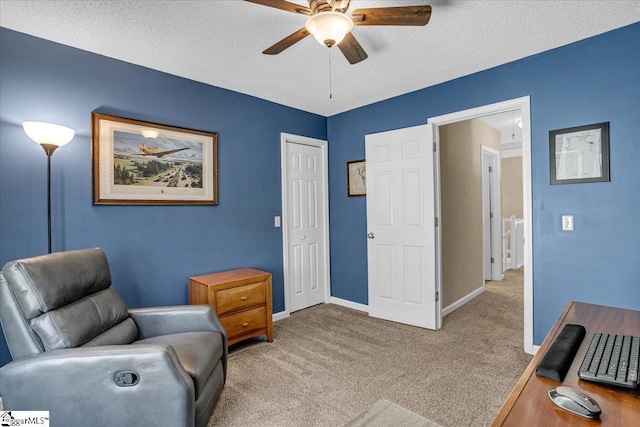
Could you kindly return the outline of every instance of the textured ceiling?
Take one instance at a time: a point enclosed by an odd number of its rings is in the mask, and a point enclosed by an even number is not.
[[[434,8],[429,24],[424,27],[356,27],[352,32],[369,55],[368,60],[350,66],[338,49],[326,49],[309,36],[277,56],[267,56],[260,53],[272,44],[304,26],[305,16],[238,0],[198,1],[60,1],[0,0],[0,26],[125,61],[327,116],[463,76],[640,21],[639,1],[517,1],[393,0],[381,1],[353,0],[350,8],[429,4]],[[329,98],[330,80],[333,97]],[[331,56],[331,79],[329,61]]]
[[[512,111],[484,116],[478,119],[482,121],[500,132],[501,136],[501,144],[507,144],[516,142],[518,143],[522,143],[522,129],[517,125],[521,120],[522,115],[520,109]]]

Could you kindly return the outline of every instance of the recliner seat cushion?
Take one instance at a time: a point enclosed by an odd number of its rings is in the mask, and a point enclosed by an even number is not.
[[[186,371],[193,379],[197,399],[212,373],[216,365],[223,356],[223,342],[221,334],[217,332],[186,332],[143,339],[134,342],[133,344],[150,344],[171,345],[175,350],[179,360]]]

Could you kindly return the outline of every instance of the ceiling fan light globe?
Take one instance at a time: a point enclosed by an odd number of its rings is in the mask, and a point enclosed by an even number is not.
[[[145,139],[156,139],[159,135],[160,132],[156,130],[147,129],[143,129],[142,131],[141,129],[141,133]]]
[[[351,18],[343,13],[329,11],[327,12],[320,12],[315,14],[308,18],[305,27],[314,37],[319,43],[325,46],[330,47],[341,42],[344,38],[353,28],[353,22]]]

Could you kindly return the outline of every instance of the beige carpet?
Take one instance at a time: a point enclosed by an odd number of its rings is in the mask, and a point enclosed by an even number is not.
[[[334,305],[321,305],[297,312],[290,317],[274,324],[275,340],[271,344],[262,339],[249,340],[231,347],[230,351],[227,383],[208,426],[342,426],[380,399],[386,399],[444,426],[485,426],[489,424],[531,359],[523,350],[523,320],[522,271],[508,273],[505,281],[488,283],[484,293],[446,317],[441,331],[432,331],[368,317],[366,313]]]

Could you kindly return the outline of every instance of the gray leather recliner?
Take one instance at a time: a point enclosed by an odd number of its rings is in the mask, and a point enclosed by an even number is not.
[[[0,320],[13,361],[0,368],[0,393],[5,410],[49,410],[52,425],[85,426],[205,426],[218,400],[226,378],[227,336],[211,306],[177,306],[128,310],[119,296],[111,286],[111,275],[105,254],[99,249],[85,249],[51,254],[7,263],[0,274]]]

